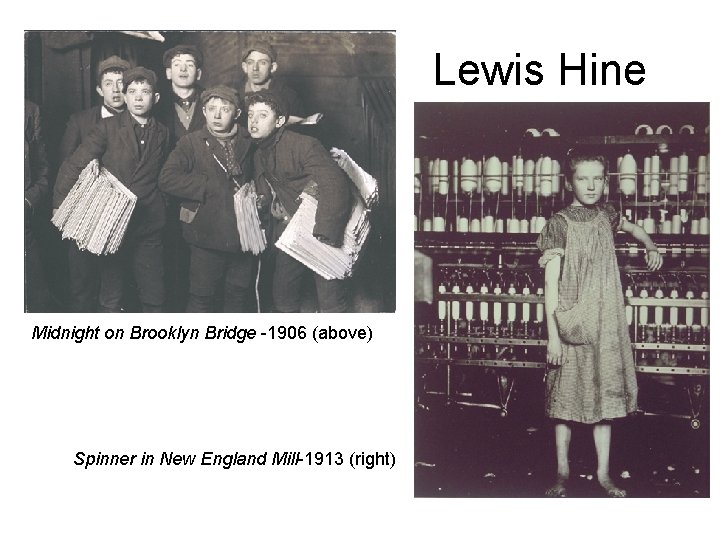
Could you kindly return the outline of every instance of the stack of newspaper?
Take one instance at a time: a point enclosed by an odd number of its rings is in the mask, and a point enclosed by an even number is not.
[[[52,223],[61,231],[63,238],[73,239],[80,249],[99,255],[116,253],[121,244],[137,200],[137,197],[105,168],[100,169],[98,161],[93,159],[86,167],[52,219]]]
[[[250,182],[240,187],[234,196],[234,207],[241,248],[245,252],[251,252],[256,255],[262,252],[266,246],[266,239],[259,220],[257,209],[257,198],[254,183]]]
[[[351,276],[354,265],[366,240],[370,230],[370,210],[377,202],[377,181],[356,164],[344,151],[333,148],[331,152],[340,167],[346,172],[357,188],[354,192],[354,201],[350,216],[344,232],[342,247],[333,247],[321,242],[313,236],[313,232],[318,203],[314,196],[306,192],[301,195],[301,204],[281,236],[276,243],[277,247],[296,259],[321,276],[327,279],[341,279]]]

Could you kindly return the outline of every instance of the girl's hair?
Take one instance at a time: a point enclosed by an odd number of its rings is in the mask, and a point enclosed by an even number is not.
[[[583,162],[594,161],[601,163],[603,166],[603,170],[604,174],[607,174],[608,166],[607,160],[604,155],[594,152],[570,149],[567,156],[567,170],[569,171],[568,178],[572,178],[578,164]]]

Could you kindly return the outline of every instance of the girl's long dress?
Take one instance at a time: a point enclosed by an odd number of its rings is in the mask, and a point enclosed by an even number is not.
[[[562,256],[562,267],[559,288],[559,311],[582,302],[584,327],[589,343],[577,345],[562,342],[563,355],[567,360],[562,366],[547,366],[545,415],[556,419],[586,423],[594,423],[624,416],[637,410],[637,382],[613,237],[611,221],[618,217],[612,208],[593,208],[571,206],[560,211],[549,220],[538,241],[538,246],[545,252],[540,262],[543,266],[554,256]]]

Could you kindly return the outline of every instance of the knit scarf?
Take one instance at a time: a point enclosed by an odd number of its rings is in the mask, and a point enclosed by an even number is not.
[[[232,143],[233,139],[237,136],[238,130],[238,125],[234,124],[231,130],[227,133],[219,133],[215,131],[208,125],[207,128],[209,132],[220,144],[223,148],[223,160],[227,173],[231,176],[238,176],[243,172],[235,157],[235,154]]]

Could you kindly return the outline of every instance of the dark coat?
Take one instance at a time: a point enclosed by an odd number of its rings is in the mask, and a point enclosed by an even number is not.
[[[236,185],[212,154],[216,154],[221,161],[224,151],[220,143],[209,132],[206,127],[182,138],[170,155],[160,175],[160,189],[164,192],[181,199],[180,214],[184,238],[189,243],[199,247],[227,252],[239,252],[240,246],[233,201]],[[250,151],[252,143],[246,131],[240,129],[236,138],[235,157],[242,170],[241,176],[237,180],[240,185],[252,180],[252,164]]]
[[[188,130],[183,126],[177,115],[172,88],[165,93],[161,94],[161,98],[154,112],[155,117],[163,123],[169,130],[171,149],[175,147],[178,141],[185,135],[202,129],[207,123],[202,111],[202,105],[200,101],[200,96],[204,89],[202,86],[196,86],[195,91],[198,96]]]
[[[39,107],[35,103],[25,100],[24,137],[24,198],[33,210],[47,198],[49,189],[48,180],[48,161],[45,147],[41,132]]]
[[[60,148],[60,158],[62,162],[69,157],[75,151],[94,128],[102,119],[101,112],[102,106],[98,105],[72,114],[68,120],[65,131],[62,138]]]
[[[324,238],[330,245],[341,246],[351,207],[351,181],[317,139],[281,128],[276,133],[259,144],[254,156],[256,182],[258,193],[264,194],[267,200],[272,200],[272,195],[268,185],[269,181],[288,214],[293,215],[301,203],[298,198],[311,180],[317,184],[318,207],[313,235]]]
[[[169,149],[168,129],[156,120],[152,119],[148,127],[149,131],[145,149],[141,156],[133,126],[133,122],[130,112],[126,111],[103,122],[99,122],[73,154],[64,162],[59,171],[54,191],[53,207],[58,208],[69,192],[84,168],[95,158],[138,197],[135,209],[128,228],[128,234],[146,235],[162,228],[165,223],[165,205],[158,188],[158,178]]]

